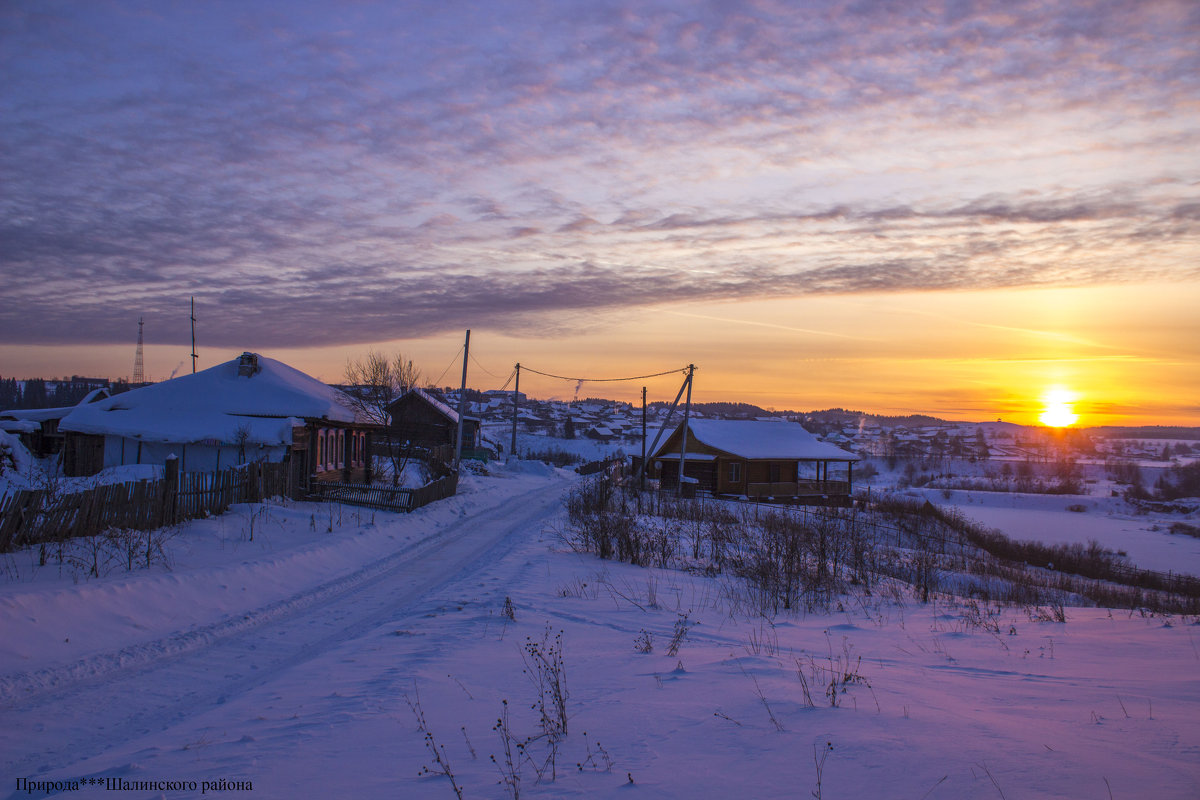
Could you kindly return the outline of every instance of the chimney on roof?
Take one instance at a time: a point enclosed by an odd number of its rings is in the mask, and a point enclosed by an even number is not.
[[[238,372],[238,377],[250,377],[260,371],[257,354],[249,352],[245,352],[239,357]]]

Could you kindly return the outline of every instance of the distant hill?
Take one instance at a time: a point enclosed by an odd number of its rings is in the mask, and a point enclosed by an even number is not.
[[[690,408],[706,416],[736,419],[749,419],[766,416],[773,416],[771,412],[754,405],[745,403],[721,402],[712,402],[708,403],[693,403]],[[653,408],[669,408],[670,404],[663,402],[655,402],[648,405]]]
[[[1200,428],[1196,427],[1170,426],[1147,426],[1133,427],[1111,426],[1099,426],[1088,429],[1091,431],[1096,432],[1111,438],[1160,439],[1200,440]]]
[[[799,414],[815,422],[826,424],[832,423],[836,424],[855,423],[864,420],[886,426],[904,425],[909,426],[942,425],[961,424],[926,415],[887,416],[839,408],[817,411],[803,412]]]

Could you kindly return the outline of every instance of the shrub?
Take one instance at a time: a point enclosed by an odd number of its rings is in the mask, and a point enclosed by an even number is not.
[[[526,451],[525,459],[541,461],[559,468],[584,463],[584,458],[578,454],[569,452],[561,448],[549,448],[539,451]]]

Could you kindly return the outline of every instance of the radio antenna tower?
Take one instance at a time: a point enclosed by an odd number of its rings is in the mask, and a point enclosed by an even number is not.
[[[132,381],[135,385],[145,383],[143,356],[143,332],[144,318],[139,317],[138,327],[139,325],[137,344]]]

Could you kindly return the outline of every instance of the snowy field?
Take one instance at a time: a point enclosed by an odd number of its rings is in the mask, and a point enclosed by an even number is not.
[[[464,797],[512,797],[502,780],[506,754],[496,725],[508,700],[509,732],[520,741],[540,731],[530,647],[545,655],[560,641],[569,728],[551,763],[545,739],[528,745],[536,760],[509,774],[525,797],[1110,798],[1194,798],[1200,795],[1200,634],[1195,619],[1068,607],[1066,623],[1047,622],[1036,608],[978,606],[942,597],[924,606],[903,591],[846,595],[833,613],[763,618],[748,612],[724,578],[639,568],[573,553],[561,542],[563,494],[575,477],[529,464],[522,470],[465,479],[462,493],[406,516],[313,504],[239,506],[225,516],[185,524],[168,544],[173,566],[93,579],[11,558],[0,594],[0,769],[13,798],[47,796],[19,781],[250,781],[253,791],[218,791],[223,797],[456,797],[428,747],[435,743]],[[122,791],[129,798],[200,796],[197,791]],[[1009,509],[964,502],[968,513],[1002,513]],[[1104,521],[1104,512],[1089,510],[1070,519]],[[103,785],[85,784],[72,797],[104,792]],[[672,637],[686,628],[672,656]]]
[[[1087,543],[1093,539],[1112,552],[1125,553],[1131,563],[1144,569],[1200,576],[1200,538],[1170,533],[1171,522],[1183,519],[1193,525],[1200,525],[1196,519],[1162,514],[1136,514],[1131,506],[1121,498],[1088,496],[952,491],[947,499],[940,490],[910,489],[904,493],[926,498],[937,504],[956,508],[969,518],[983,525],[1000,530],[1012,539],[1037,541],[1049,544]],[[1083,507],[1084,511],[1071,511],[1070,506]]]

